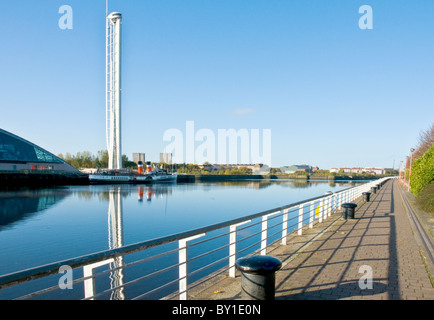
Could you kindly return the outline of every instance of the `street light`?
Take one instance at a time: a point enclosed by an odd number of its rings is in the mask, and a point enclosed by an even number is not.
[[[401,160],[399,167],[399,176],[398,174],[399,179],[399,183],[402,183],[402,162]]]
[[[409,170],[409,177],[408,188],[408,192],[410,192],[410,187],[411,171],[412,164],[413,152],[416,150],[413,148],[410,149],[411,153],[410,165]]]

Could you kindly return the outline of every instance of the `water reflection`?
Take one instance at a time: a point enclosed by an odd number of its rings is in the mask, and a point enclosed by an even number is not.
[[[109,244],[109,247],[119,247],[122,243],[122,235],[114,231],[120,231],[113,228],[114,222],[120,224],[122,221],[121,215],[122,205],[122,200],[136,194],[139,202],[152,202],[153,199],[160,199],[167,198],[173,194],[174,188],[183,192],[197,189],[199,185],[202,190],[211,191],[216,187],[232,187],[246,189],[264,189],[277,185],[281,187],[299,189],[315,187],[314,186],[327,183],[332,188],[354,186],[362,182],[346,181],[341,182],[320,180],[316,181],[298,180],[254,180],[238,181],[216,182],[204,182],[193,184],[189,183],[181,184],[133,185],[117,185],[93,186],[82,188],[76,188],[72,187],[48,189],[26,190],[8,191],[0,192],[0,231],[13,226],[55,205],[71,195],[75,195],[82,199],[91,200],[96,197],[99,201],[107,201],[109,204],[109,219],[111,234],[117,236],[116,240]]]
[[[64,199],[71,194],[69,191],[62,189],[43,189],[39,190],[10,191],[0,192],[0,231],[13,226],[22,221],[31,217],[36,214],[49,208]]]
[[[239,186],[245,188],[262,189],[267,188],[274,185],[278,185],[283,187],[294,188],[309,188],[314,187],[318,185],[323,185],[327,182],[330,187],[350,187],[358,185],[367,181],[346,181],[324,180],[286,179],[266,179],[262,180],[243,180],[237,181],[215,182],[201,182],[200,184],[204,186]]]
[[[122,200],[120,185],[112,188],[109,193],[108,225],[108,239],[109,249],[116,249],[123,246],[123,223]],[[112,260],[110,267],[113,270],[110,274],[110,289],[119,288],[111,292],[111,299],[122,300],[125,298],[123,284],[123,256],[119,256],[111,260]]]
[[[199,186],[204,190],[214,190],[213,187],[231,187],[247,189],[265,189],[275,185],[282,187],[299,189],[315,187],[314,186],[327,183],[331,188],[355,186],[361,182],[348,181],[336,182],[337,181],[311,180],[275,180],[250,180],[238,181],[189,183],[180,184],[134,185],[116,185],[93,186],[82,188],[77,188],[71,187],[48,189],[24,190],[8,191],[0,192],[0,231],[13,226],[51,207],[60,202],[69,196],[75,195],[82,199],[91,200],[96,197],[99,201],[105,201],[109,202],[109,210],[110,224],[113,225],[115,217],[119,219],[118,223],[121,222],[122,199],[130,197],[135,193],[139,202],[152,202],[153,199],[161,199],[166,198],[172,195],[174,189],[185,191],[194,190]],[[108,246],[114,245],[118,246],[122,243],[120,234],[118,239]],[[115,229],[111,228],[112,235]]]
[[[172,185],[168,184],[164,184],[162,185],[155,185],[139,186],[138,189],[138,200],[139,202],[143,202],[144,196],[146,196],[146,201],[152,201],[153,198],[162,198],[166,196],[172,195]]]
[[[124,247],[123,222],[123,198],[130,196],[135,188],[117,185],[105,188],[96,193],[99,199],[108,200],[108,250]],[[124,256],[119,256],[114,258],[84,266],[84,277],[92,276],[95,272],[94,269],[107,265],[110,270],[109,277],[110,281],[109,286],[111,291],[110,296],[111,300],[125,300],[124,286]],[[139,185],[138,189],[138,200],[143,201],[144,194],[146,194],[146,200],[151,201],[153,197],[168,195],[172,193],[172,189],[170,185],[155,185],[143,186]],[[89,279],[84,282],[85,298],[91,298],[95,295],[95,279]],[[80,191],[80,197],[88,198],[91,193],[95,195],[92,191],[86,192]]]

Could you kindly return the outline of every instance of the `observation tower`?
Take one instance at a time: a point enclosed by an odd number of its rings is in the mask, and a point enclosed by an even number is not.
[[[108,169],[122,169],[121,134],[121,23],[122,15],[117,12],[112,12],[106,16],[106,133],[107,147],[109,160],[108,165]]]

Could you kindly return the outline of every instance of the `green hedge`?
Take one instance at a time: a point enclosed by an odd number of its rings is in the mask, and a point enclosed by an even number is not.
[[[434,183],[430,183],[422,189],[418,196],[416,197],[416,201],[419,207],[423,210],[427,212],[434,213],[434,196],[433,198],[434,192]]]
[[[425,152],[422,156],[416,159],[413,164],[411,170],[411,181],[410,183],[411,191],[416,197],[422,191],[424,187],[434,181],[434,145],[429,150]]]

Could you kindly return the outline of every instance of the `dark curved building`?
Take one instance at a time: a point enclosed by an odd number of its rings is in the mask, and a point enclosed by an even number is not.
[[[76,181],[80,181],[88,177],[63,160],[42,148],[24,139],[2,129],[0,129],[0,181],[13,182],[22,182],[26,181],[39,182],[48,181],[52,182],[61,181],[67,182],[72,180]]]

